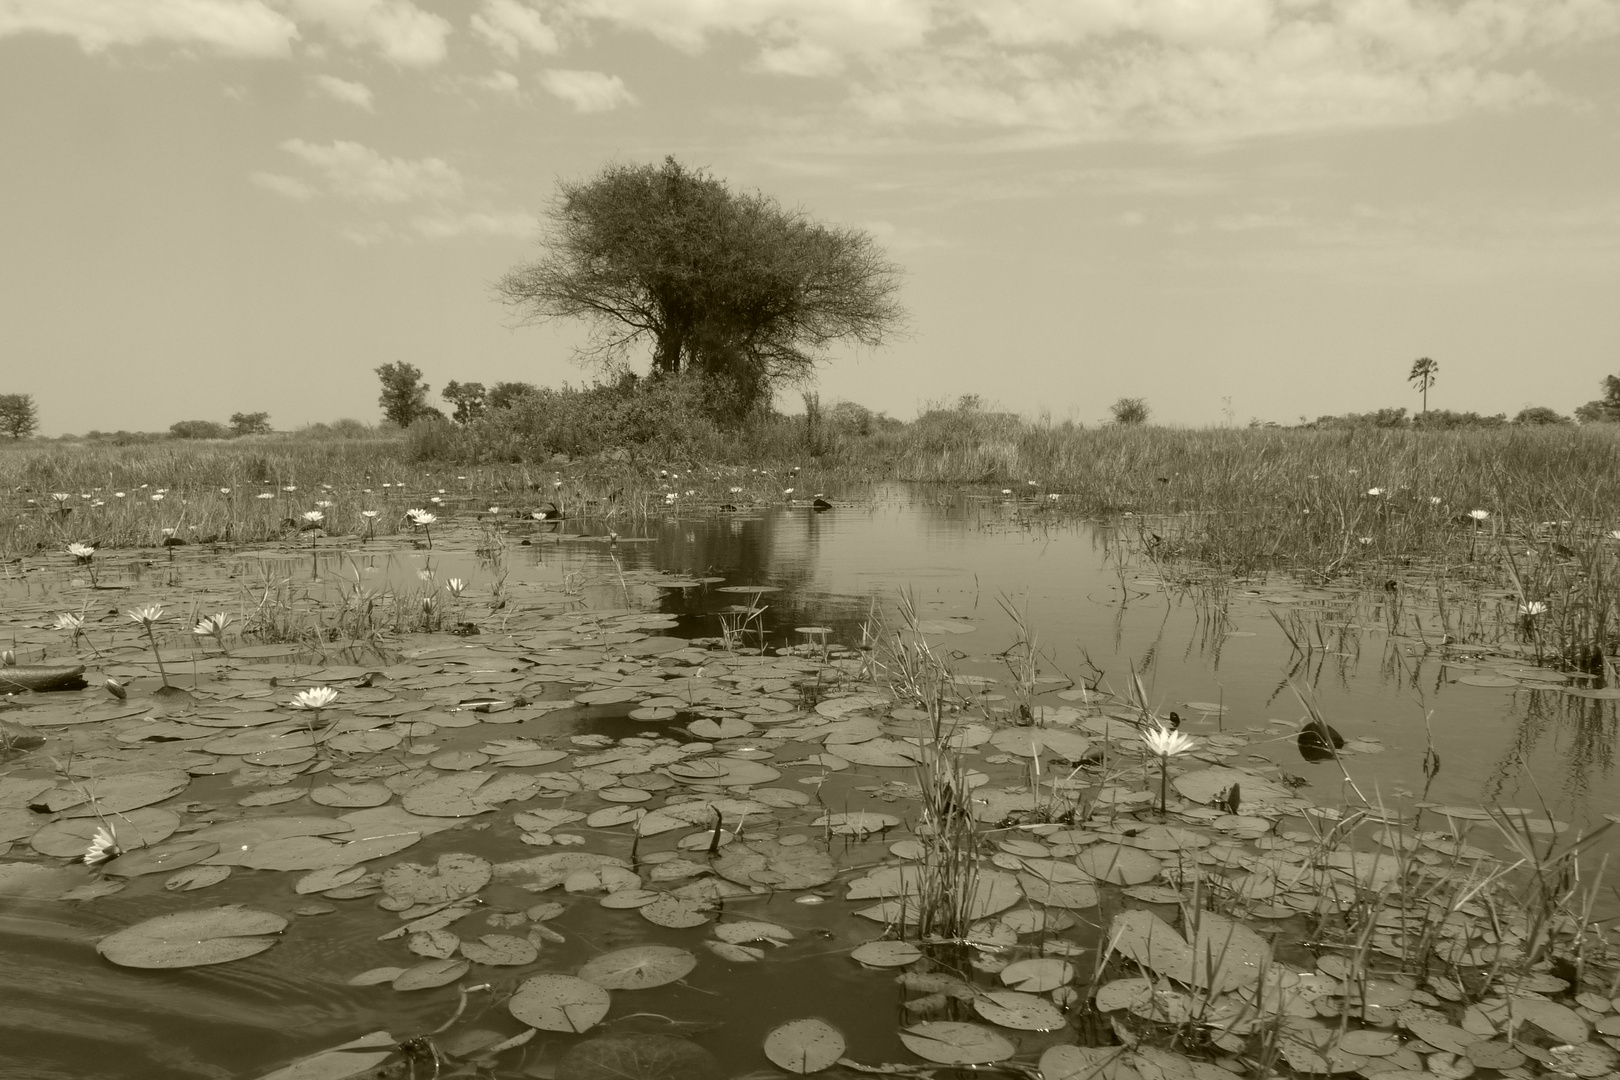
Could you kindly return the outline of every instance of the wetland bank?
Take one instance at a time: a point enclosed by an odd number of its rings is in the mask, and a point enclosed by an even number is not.
[[[8,697],[0,806],[6,1061],[21,1076],[493,1076],[679,1078],[795,1075],[1134,1077],[1406,1073],[1444,1077],[1608,1074],[1620,1025],[1603,861],[1614,716],[1608,613],[1614,505],[1586,471],[1597,443],[1531,446],[1558,484],[1461,468],[1478,446],[1302,443],[1304,457],[1197,464],[1193,438],[1101,436],[1086,471],[980,440],[900,468],[994,452],[1014,456],[990,484],[894,484],[815,464],[512,467],[272,461],[272,475],[142,459],[8,492],[4,631],[16,668],[84,663],[89,686]]]

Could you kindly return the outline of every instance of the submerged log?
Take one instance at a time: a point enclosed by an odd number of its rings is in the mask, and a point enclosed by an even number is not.
[[[17,665],[0,667],[0,693],[12,693],[25,691],[76,690],[87,686],[83,676],[85,669],[84,665]]]

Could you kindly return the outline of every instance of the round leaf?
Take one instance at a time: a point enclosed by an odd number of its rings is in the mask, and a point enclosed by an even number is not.
[[[540,1030],[578,1033],[589,1029],[605,1016],[610,1006],[608,990],[582,979],[566,975],[547,973],[525,980],[508,1003],[509,1012],[520,1021]]]
[[[1010,1058],[1015,1052],[1015,1045],[1000,1035],[980,1025],[953,1021],[929,1021],[903,1028],[899,1034],[902,1041],[913,1053],[928,1060],[943,1064],[985,1064]]]
[[[707,1051],[687,1040],[660,1034],[628,1033],[578,1042],[556,1063],[556,1080],[710,1080],[723,1074],[719,1064]]]
[[[776,1028],[769,1033],[764,1043],[765,1054],[772,1062],[790,1073],[803,1074],[818,1072],[835,1064],[845,1051],[846,1043],[841,1033],[825,1021],[815,1018],[806,1018],[789,1022]]]
[[[288,923],[281,916],[236,905],[225,906],[170,914],[152,918],[105,937],[95,947],[102,956],[120,966],[140,968],[176,968],[226,963],[268,950]]]
[[[579,970],[579,978],[606,989],[643,989],[663,985],[681,979],[696,966],[696,956],[689,951],[669,946],[646,945],[611,952],[597,957],[586,964]]]

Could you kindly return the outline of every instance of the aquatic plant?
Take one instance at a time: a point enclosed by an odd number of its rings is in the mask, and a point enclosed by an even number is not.
[[[192,631],[194,635],[201,637],[212,637],[223,654],[229,655],[224,640],[224,633],[226,628],[232,620],[232,616],[223,612],[201,618],[194,626]]]
[[[154,604],[127,610],[126,615],[130,620],[139,624],[147,636],[158,667],[164,689],[170,686],[159,648],[155,638],[154,627],[163,617],[163,609],[161,605]]]
[[[413,508],[406,511],[406,515],[413,525],[422,527],[427,539],[427,547],[432,548],[431,526],[438,520],[436,515],[429,511],[417,508]]]
[[[308,728],[312,731],[321,725],[320,712],[334,703],[338,696],[338,691],[328,686],[318,686],[301,691],[293,697],[290,703],[292,708],[310,713]]]

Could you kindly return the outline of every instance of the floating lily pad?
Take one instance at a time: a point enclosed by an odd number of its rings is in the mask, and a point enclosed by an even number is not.
[[[1062,1011],[1049,1001],[1035,994],[1011,990],[989,990],[975,997],[973,1001],[974,1009],[981,1017],[999,1026],[1028,1031],[1051,1031],[1064,1027],[1067,1021]]]
[[[523,982],[508,1003],[508,1009],[515,1018],[539,1030],[576,1033],[583,1032],[598,1023],[609,1011],[610,996],[607,990],[583,979],[562,974],[548,973],[532,977]]]
[[[142,968],[180,968],[225,963],[260,953],[272,947],[287,923],[282,916],[234,905],[168,914],[149,919],[101,939],[95,948],[103,957],[120,966]]]
[[[433,866],[410,863],[397,864],[384,873],[381,885],[384,892],[397,900],[418,904],[444,903],[472,895],[488,884],[492,876],[492,865],[481,857],[464,853],[448,853],[440,856]]]
[[[662,945],[645,945],[615,951],[596,957],[584,965],[577,974],[580,978],[609,990],[633,990],[659,986],[684,978],[696,965],[697,957],[687,950]]]
[[[147,807],[109,816],[105,824],[98,818],[68,818],[43,826],[30,838],[30,846],[41,854],[62,858],[75,858],[83,856],[92,838],[103,828],[109,828],[120,850],[129,851],[158,844],[173,834],[180,824],[179,816],[168,810]]]
[[[905,966],[922,959],[922,953],[915,945],[901,941],[872,941],[857,947],[851,954],[851,958],[867,966],[884,968]]]
[[[972,1023],[945,1021],[929,1021],[903,1028],[899,1034],[900,1040],[914,1053],[928,1060],[943,1064],[986,1064],[1012,1057],[1016,1050],[1013,1043],[988,1028]]]
[[[773,1063],[788,1072],[803,1075],[821,1071],[832,1066],[843,1056],[847,1043],[839,1030],[819,1018],[805,1018],[782,1024],[768,1034],[764,1043],[764,1052]]]
[[[345,1080],[367,1072],[394,1054],[398,1041],[386,1031],[379,1031],[342,1045],[302,1059],[259,1078],[259,1080]]]
[[[808,844],[788,845],[776,839],[761,839],[731,844],[713,863],[715,872],[730,881],[747,886],[761,885],[787,890],[814,888],[832,880],[838,869],[829,855]]]
[[[723,1074],[719,1064],[709,1052],[687,1040],[663,1034],[626,1033],[583,1041],[573,1046],[556,1062],[556,1080],[710,1080]]]
[[[391,981],[393,989],[404,992],[434,988],[458,980],[470,970],[470,960],[455,958],[437,958],[427,960],[403,971]]]

